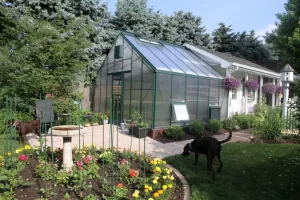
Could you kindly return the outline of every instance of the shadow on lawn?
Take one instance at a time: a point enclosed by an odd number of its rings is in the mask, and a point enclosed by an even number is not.
[[[206,158],[203,154],[199,157],[198,166],[194,166],[194,155],[192,154],[187,158],[180,155],[166,158],[168,162],[179,170],[184,175],[191,187],[192,199],[197,200],[209,200],[256,199],[254,200],[263,199],[273,199],[277,200],[286,199],[299,199],[300,191],[300,172],[299,168],[300,164],[300,145],[281,145],[251,144],[236,144],[227,144],[223,146],[222,159],[224,166],[221,173],[216,173],[216,181],[212,182],[212,174],[206,168]],[[216,166],[218,164],[216,159]]]

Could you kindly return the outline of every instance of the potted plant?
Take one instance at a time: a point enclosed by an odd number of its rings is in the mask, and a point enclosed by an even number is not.
[[[100,124],[97,123],[99,122],[99,118],[98,118],[97,114],[94,114],[91,118],[91,120],[92,126],[96,126]]]
[[[283,87],[281,86],[276,86],[276,92],[274,93],[278,94],[282,94],[283,92]]]
[[[104,126],[104,124],[108,124],[108,119],[109,119],[107,115],[102,114],[101,116],[101,120],[103,124]]]
[[[88,119],[84,119],[84,126],[87,127],[91,126],[91,125]]]
[[[223,80],[223,87],[228,90],[235,90],[240,87],[241,83],[241,81],[240,80],[233,77],[225,77]]]
[[[133,127],[133,129],[134,133],[137,138],[145,138],[148,134],[149,129],[149,125],[143,122],[139,122],[141,123],[137,123],[136,126]]]
[[[244,86],[249,90],[257,90],[259,88],[259,84],[257,80],[248,80],[244,82]]]
[[[267,83],[263,85],[262,88],[262,92],[265,94],[274,94],[276,92],[276,88],[275,84],[271,83]]]

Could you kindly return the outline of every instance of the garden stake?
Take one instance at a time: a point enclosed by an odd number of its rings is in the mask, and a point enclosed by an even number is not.
[[[115,152],[114,153],[113,139],[113,132],[114,126],[112,129],[112,127],[114,124],[114,104],[115,100],[114,102],[115,98],[113,96],[111,99],[111,104],[110,106],[111,110],[110,114],[111,112],[111,118],[112,120],[110,122],[111,138],[111,149],[114,154]],[[113,162],[112,164],[112,182],[114,186],[114,171]]]
[[[80,148],[80,130],[81,116],[81,99],[78,103],[78,107],[79,109],[78,114],[79,112],[78,117],[78,122],[79,130],[78,128],[79,132],[79,148],[78,146],[79,150],[79,154],[81,155]]]
[[[7,168],[7,164],[8,148],[8,137],[7,139],[8,135],[7,137],[8,133],[8,129],[6,127],[5,132],[5,145],[6,143],[4,151],[5,164],[6,169]],[[5,126],[7,124],[8,120],[11,120],[7,118],[9,118],[8,103],[8,96],[6,96],[6,122]]]
[[[14,119],[17,120],[16,104],[16,94],[14,97]],[[16,141],[17,132],[16,131],[16,126],[13,127],[14,131],[14,141]],[[18,149],[17,148],[17,144],[13,145],[16,147],[13,149]],[[14,154],[15,154],[15,150],[14,150]]]
[[[53,144],[52,123],[52,111],[51,113],[52,107],[52,103],[50,106],[50,126],[51,142],[52,157],[52,161],[53,177],[53,186],[54,200],[56,200],[55,184],[55,170],[53,164],[54,166],[54,154],[53,150],[54,152]]]
[[[119,130],[118,126],[120,126],[118,119],[119,121],[118,116],[119,107],[118,109],[119,105],[118,103],[117,105],[117,150],[118,148],[118,136]]]
[[[139,145],[139,157],[140,155],[140,131],[138,131]],[[140,114],[141,113],[140,110],[140,105],[138,103],[138,113]],[[139,122],[140,121],[136,122],[139,123]],[[139,127],[138,128],[139,130]]]
[[[10,153],[13,154],[12,143],[12,125],[10,122]],[[9,108],[10,114],[10,118],[12,121],[12,114],[13,116],[12,109],[12,99],[11,97],[9,103],[10,101],[10,110]]]
[[[144,179],[145,177],[145,162],[146,148],[145,149],[146,145],[146,137],[144,137]],[[144,124],[146,121],[146,103],[144,106]],[[146,129],[144,129],[144,135],[146,135]]]

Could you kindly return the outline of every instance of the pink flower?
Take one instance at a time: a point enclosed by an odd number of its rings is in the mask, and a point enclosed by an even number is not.
[[[21,161],[26,161],[27,159],[26,155],[25,154],[21,154],[23,155],[18,156],[18,159]]]
[[[86,158],[90,161],[93,159],[91,155],[87,155],[87,157]]]
[[[77,167],[81,168],[83,166],[83,162],[80,160],[79,159],[76,163]]]
[[[274,94],[276,92],[276,88],[275,84],[268,82],[270,83],[267,83],[262,86],[262,90],[264,94]]]
[[[125,159],[123,159],[119,162],[122,164],[128,164],[128,161]]]
[[[240,86],[241,82],[240,80],[236,79],[233,77],[225,77],[223,80],[223,87],[228,90],[236,89]]]

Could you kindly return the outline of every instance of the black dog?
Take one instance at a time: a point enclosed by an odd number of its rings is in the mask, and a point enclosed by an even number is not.
[[[221,160],[221,154],[220,156],[222,146],[220,145],[223,143],[230,141],[230,140],[232,136],[232,132],[233,131],[229,130],[229,135],[225,140],[221,141],[219,141],[215,138],[206,136],[204,137],[197,137],[190,143],[186,144],[183,150],[182,156],[187,156],[191,153],[189,152],[194,152],[195,154],[195,165],[197,165],[198,158],[199,154],[205,154],[207,157],[207,167],[213,174],[213,180],[215,180],[215,174],[213,168],[213,161],[216,155],[220,164],[218,171],[219,172],[220,172],[223,166],[223,164]]]

